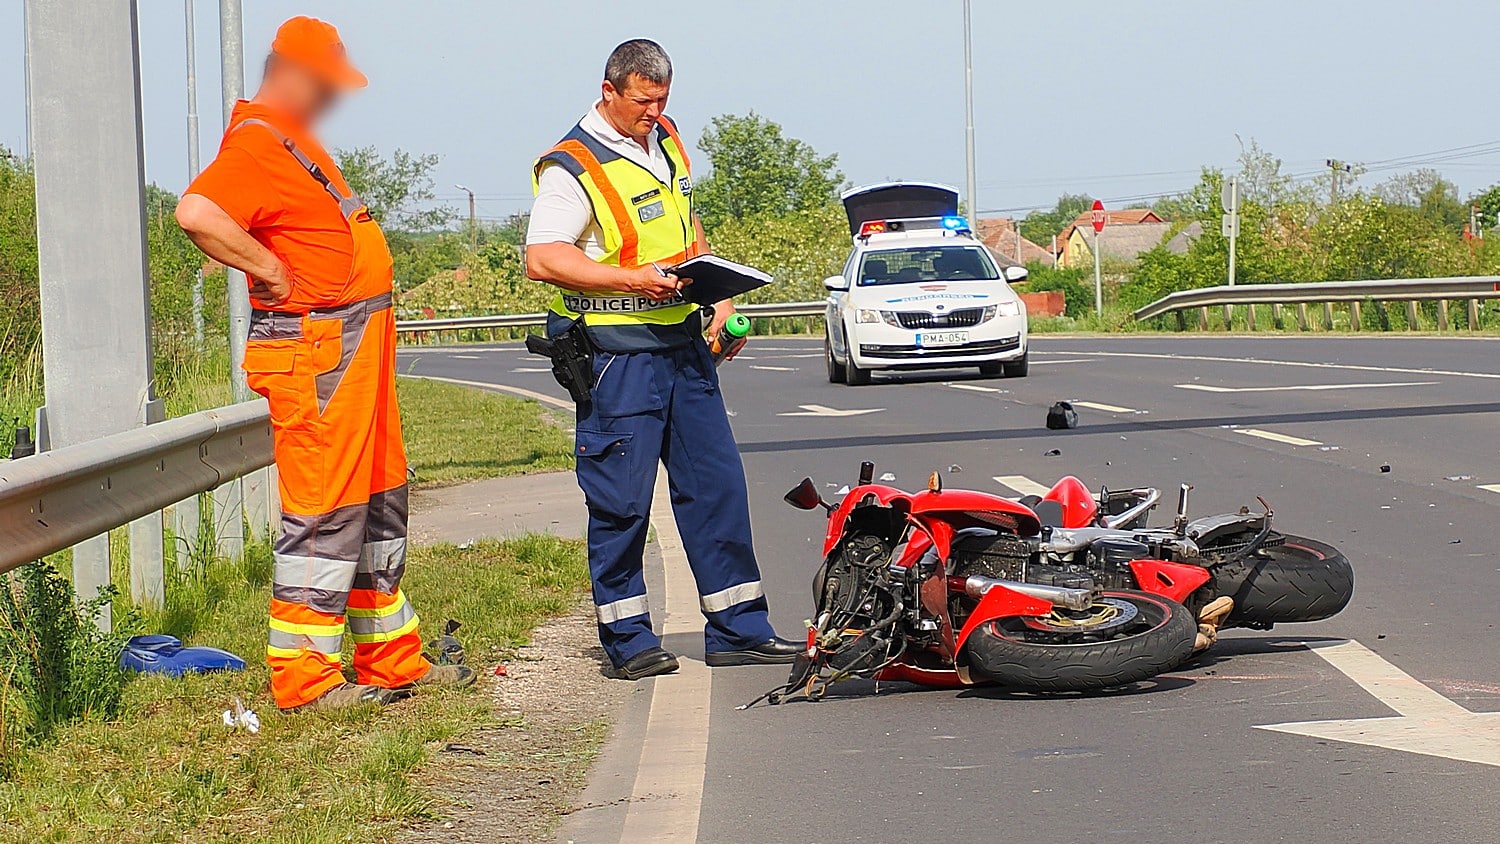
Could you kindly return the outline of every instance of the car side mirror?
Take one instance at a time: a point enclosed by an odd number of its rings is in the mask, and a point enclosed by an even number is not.
[[[804,478],[798,485],[784,495],[784,500],[792,506],[798,509],[811,511],[821,506],[827,509],[831,509],[830,505],[824,502],[815,484],[811,478]]]
[[[826,278],[823,283],[824,287],[830,291],[847,291],[849,288],[849,282],[841,275],[834,275]]]
[[[1029,272],[1026,267],[1018,266],[1006,267],[1003,274],[1006,281],[1012,283],[1018,283],[1026,280],[1029,276]]]

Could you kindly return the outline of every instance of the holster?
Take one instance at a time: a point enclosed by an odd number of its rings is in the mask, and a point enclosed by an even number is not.
[[[572,323],[567,330],[551,338],[529,334],[525,341],[528,352],[548,358],[551,362],[553,376],[579,406],[591,401],[591,392],[594,385],[593,364],[594,350],[581,319]]]

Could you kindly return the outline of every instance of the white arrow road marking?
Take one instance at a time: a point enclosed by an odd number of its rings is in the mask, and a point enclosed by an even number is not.
[[[1072,404],[1076,406],[1091,409],[1114,413],[1135,413],[1139,411],[1132,409],[1108,404],[1084,401],[1073,401]]]
[[[766,371],[791,372],[799,371],[794,367],[788,367],[761,365],[749,365],[750,369]]]
[[[1234,428],[1235,432],[1250,436],[1285,444],[1295,446],[1314,446],[1323,445],[1319,441],[1302,438],[1274,432],[1250,428]]]
[[[956,389],[978,392],[993,393],[1006,393],[1007,391],[1002,389],[980,385],[956,383],[951,383],[946,386]]]
[[[1050,487],[1041,484],[1025,476],[1016,475],[1012,476],[995,476],[992,480],[1012,490],[1021,496],[1030,495],[1036,495],[1041,496],[1050,491]]]
[[[1356,389],[1413,387],[1440,384],[1436,381],[1420,381],[1414,382],[1367,383],[1301,385],[1262,387],[1225,387],[1205,384],[1187,383],[1173,385],[1177,388],[1216,393],[1246,393],[1296,391],[1322,391]]]
[[[1481,484],[1476,488],[1495,493],[1500,493],[1500,484]]]
[[[623,844],[630,842],[654,842],[690,844],[697,841],[706,768],[712,679],[710,669],[700,660],[679,659],[679,673],[653,680],[652,696],[638,770],[620,839]],[[665,579],[665,616],[662,627],[664,637],[679,634],[702,636],[702,619],[698,609],[697,590],[673,516],[665,471],[659,473],[654,491],[651,520],[664,561]]]
[[[862,415],[884,411],[884,408],[841,410],[815,404],[809,405],[800,405],[801,410],[796,412],[787,412],[779,413],[778,416],[789,417],[817,417],[838,418]]]
[[[1437,693],[1354,640],[1323,644],[1307,644],[1311,650],[1398,714],[1394,717],[1298,722],[1256,726],[1262,729],[1490,765],[1500,767],[1500,713],[1473,713]]]

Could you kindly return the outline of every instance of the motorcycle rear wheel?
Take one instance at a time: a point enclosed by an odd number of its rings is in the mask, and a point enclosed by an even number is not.
[[[1212,568],[1215,594],[1234,597],[1235,606],[1229,618],[1230,626],[1241,623],[1264,628],[1276,623],[1305,622],[1325,619],[1341,611],[1352,597],[1355,582],[1352,567],[1346,557],[1335,548],[1319,541],[1285,534],[1245,559]]]
[[[974,679],[989,681],[1013,689],[1042,692],[1069,692],[1097,690],[1141,681],[1177,667],[1191,655],[1198,626],[1187,608],[1167,598],[1134,590],[1105,590],[1100,596],[1126,602],[1137,610],[1137,619],[1131,626],[1094,640],[1085,633],[1072,640],[1055,632],[1042,632],[1018,619],[1001,619],[981,625],[964,645]]]

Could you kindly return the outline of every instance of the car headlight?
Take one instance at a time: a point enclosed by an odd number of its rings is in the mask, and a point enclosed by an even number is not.
[[[1021,313],[1021,303],[1017,301],[1010,301],[1008,302],[1002,302],[996,305],[998,315],[1003,316],[1019,316]]]
[[[884,321],[881,312],[871,309],[859,309],[856,313],[856,322],[860,324],[867,324],[880,323]]]

